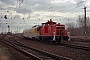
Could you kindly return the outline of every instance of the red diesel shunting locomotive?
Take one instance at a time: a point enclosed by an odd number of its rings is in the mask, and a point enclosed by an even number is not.
[[[26,38],[32,38],[42,41],[52,42],[56,42],[60,43],[62,39],[63,40],[68,40],[69,38],[67,32],[65,28],[65,25],[58,23],[57,25],[57,23],[52,21],[52,19],[50,19],[50,21],[43,23],[42,22],[42,26],[37,25],[33,27],[32,28],[32,29],[27,30],[23,31],[23,36]]]
[[[40,40],[48,41],[46,40],[51,41],[61,42],[61,39],[66,40],[70,39],[69,38],[66,30],[65,29],[65,25],[59,24],[61,23],[56,24],[56,22],[53,22],[51,18],[50,21],[46,22],[47,23],[42,23],[42,27],[40,29],[40,37],[39,35]]]

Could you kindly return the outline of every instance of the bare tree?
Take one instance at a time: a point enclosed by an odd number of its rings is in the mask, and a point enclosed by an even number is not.
[[[67,30],[69,31],[71,36],[83,36],[84,34],[84,21],[85,23],[84,17],[78,16],[78,21],[77,22],[79,27],[76,27],[76,24],[72,22],[70,23],[66,23]],[[88,16],[86,19],[86,28],[87,36],[90,36],[90,30],[89,32],[90,28],[90,18]]]
[[[78,18],[78,23],[79,27],[83,27],[84,25],[84,18],[79,15]]]
[[[84,28],[85,30],[84,25],[85,22],[84,17],[78,16],[78,22],[79,28],[81,28],[82,35],[84,35]],[[86,31],[88,36],[90,34],[89,30],[90,26],[90,18],[88,17],[86,17]]]
[[[70,33],[71,36],[74,36],[75,35],[74,31],[75,23],[71,22],[72,23],[66,23],[67,29]]]

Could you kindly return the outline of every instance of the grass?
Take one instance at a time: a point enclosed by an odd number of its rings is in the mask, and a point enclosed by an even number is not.
[[[7,48],[0,44],[0,48],[5,55],[9,58],[10,58],[10,54],[9,53],[8,48]]]

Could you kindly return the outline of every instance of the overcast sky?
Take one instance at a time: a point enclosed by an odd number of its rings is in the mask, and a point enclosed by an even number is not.
[[[10,31],[15,32],[13,33],[17,32],[21,32],[26,29],[28,29],[37,24],[41,25],[40,24],[47,21],[51,18],[52,18],[52,20],[59,23],[64,24],[71,22],[77,23],[78,17],[79,15],[83,16],[84,14],[84,9],[83,9],[85,5],[87,8],[87,16],[90,16],[90,0],[0,0],[0,11],[1,9],[0,14],[0,33],[3,32],[7,32],[8,30],[8,26],[10,26]],[[7,19],[3,18],[5,17],[6,14]]]

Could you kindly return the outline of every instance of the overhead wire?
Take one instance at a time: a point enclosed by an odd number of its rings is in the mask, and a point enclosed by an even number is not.
[[[69,11],[69,9],[70,9],[74,7],[78,4],[71,5],[67,7],[64,7],[62,10],[60,10],[58,12],[64,12],[64,11]],[[51,6],[48,8],[48,12],[53,12],[52,8],[53,9],[54,5]],[[83,2],[78,3],[79,4],[83,3]],[[73,15],[72,13],[71,15]],[[76,9],[77,10],[77,9]],[[51,14],[52,14],[52,13]],[[53,13],[54,14],[54,13]],[[67,15],[67,14],[66,14]],[[49,18],[50,18],[50,17]]]
[[[84,2],[85,1],[78,3],[68,7],[63,10],[60,10],[60,12],[65,11],[65,10],[70,11],[67,9],[70,9],[74,7],[78,4],[80,4]],[[76,9],[77,11],[77,6]],[[72,13],[71,15],[73,15]],[[76,14],[77,14],[77,13],[76,12]]]
[[[62,12],[62,11],[69,11],[68,9],[70,9],[76,5],[72,5],[61,10],[59,12]],[[17,8],[18,8],[18,4],[20,6],[23,1],[23,0],[22,1],[21,0],[17,0]],[[53,6],[49,8],[49,11],[50,9],[53,9],[54,6]],[[26,9],[27,7],[25,7],[25,12],[26,12]],[[25,1],[26,5],[28,4]],[[80,4],[81,2],[77,4]],[[40,17],[39,20],[40,20]],[[23,19],[24,20],[24,18]],[[21,1],[21,2],[20,1]],[[20,7],[19,7],[20,8]],[[52,12],[52,11],[51,12]],[[25,22],[25,21],[24,21]]]

